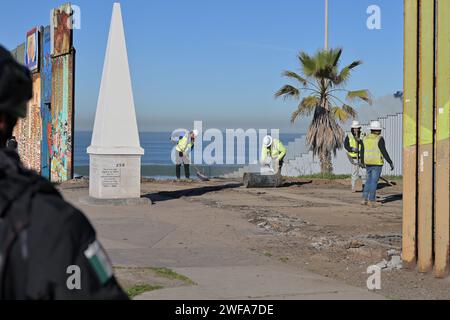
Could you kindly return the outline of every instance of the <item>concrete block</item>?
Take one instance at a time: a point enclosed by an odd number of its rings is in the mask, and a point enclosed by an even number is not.
[[[90,154],[90,176],[89,193],[90,197],[98,199],[115,199],[140,198],[141,194],[140,190],[141,168],[141,155],[96,155]]]
[[[279,187],[282,185],[282,178],[281,174],[268,175],[260,174],[262,173],[247,172],[246,174],[245,172],[243,179],[244,187],[249,188],[270,187],[274,188]]]

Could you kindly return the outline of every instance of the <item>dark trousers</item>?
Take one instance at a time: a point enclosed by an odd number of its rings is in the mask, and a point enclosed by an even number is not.
[[[284,159],[283,159],[279,161],[279,170],[281,173],[282,168],[284,164]]]
[[[184,164],[185,175],[186,179],[190,179],[190,165],[188,164]],[[176,165],[176,175],[177,179],[181,179],[181,163],[180,165]]]

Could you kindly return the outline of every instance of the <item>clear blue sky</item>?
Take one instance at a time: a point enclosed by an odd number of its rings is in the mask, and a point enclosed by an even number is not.
[[[280,128],[284,131],[306,131],[305,122],[293,126],[289,124],[290,113],[295,109],[295,102],[276,101],[273,95],[287,81],[280,76],[283,69],[298,70],[296,55],[301,49],[313,53],[324,45],[324,0],[122,0],[122,6],[139,126],[142,131],[153,131],[192,126],[193,120],[203,120],[206,127],[233,128]],[[403,0],[330,0],[330,47],[344,47],[343,64],[359,59],[365,63],[357,70],[349,83],[351,89],[369,88],[376,99],[402,89],[403,49]],[[80,0],[71,2],[82,8],[82,30],[75,30],[75,46],[77,50],[76,122],[78,131],[90,129],[94,118],[112,9],[113,0]],[[0,43],[10,49],[25,40],[26,31],[37,25],[49,25],[49,11],[63,2],[55,0],[20,0],[16,1],[2,1],[0,13]],[[367,7],[373,4],[380,6],[382,11],[382,30],[371,30],[366,27]]]

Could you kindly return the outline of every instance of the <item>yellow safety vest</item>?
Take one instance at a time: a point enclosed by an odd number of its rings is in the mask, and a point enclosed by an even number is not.
[[[277,158],[281,160],[285,157],[286,153],[287,152],[285,147],[282,143],[282,142],[276,139],[274,139],[272,143],[271,151],[270,152],[270,156],[273,158]],[[261,158],[261,161],[264,161],[269,154],[269,148],[263,146]]]
[[[361,146],[357,141],[352,133],[350,133],[349,135],[348,133],[349,143],[351,148],[353,149],[357,149],[361,150]],[[348,155],[353,158],[357,158],[359,156],[358,153],[354,152],[348,152]]]
[[[381,137],[381,135],[369,134],[368,136],[363,139],[364,147],[364,164],[367,165],[378,165],[382,166],[384,164],[384,160],[381,152],[378,146],[379,141]]]
[[[176,151],[179,152],[185,153],[186,151],[192,147],[192,143],[189,143],[188,145],[189,139],[188,135],[186,135],[181,139],[179,140],[177,144]]]

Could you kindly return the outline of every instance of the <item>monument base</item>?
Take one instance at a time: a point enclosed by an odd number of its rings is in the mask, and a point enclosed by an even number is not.
[[[148,198],[143,197],[141,198],[118,199],[100,199],[89,197],[83,197],[79,199],[81,203],[86,205],[93,206],[150,206],[152,205],[152,201]]]
[[[89,197],[96,199],[141,199],[141,155],[106,155],[90,154],[90,164]]]

